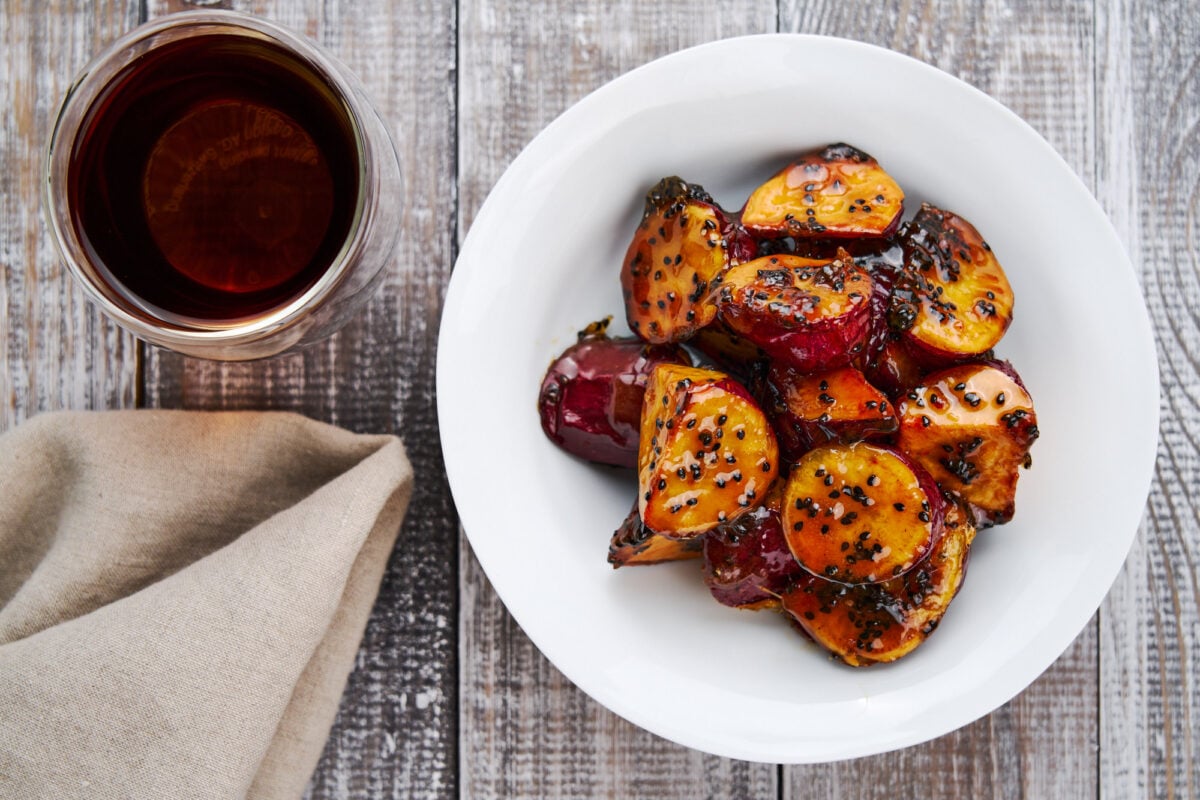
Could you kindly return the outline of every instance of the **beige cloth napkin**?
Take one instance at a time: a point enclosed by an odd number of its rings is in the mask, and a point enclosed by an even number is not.
[[[294,798],[300,796],[320,755],[411,492],[413,474],[398,438],[357,435],[291,414],[128,411],[42,415],[0,437],[0,798]]]

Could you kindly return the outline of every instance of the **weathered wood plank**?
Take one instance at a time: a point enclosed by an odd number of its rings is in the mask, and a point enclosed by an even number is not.
[[[1043,3],[977,2],[962,0],[897,0],[875,3],[784,0],[781,5],[780,30],[840,35],[882,45],[933,64],[988,92],[1022,116],[1049,140],[1090,187],[1094,185],[1094,111],[1092,3],[1076,0],[1053,0]],[[1023,694],[986,718],[938,740],[898,752],[840,764],[790,768],[785,771],[785,796],[923,797],[927,798],[996,797],[1085,797],[1097,795],[1097,625],[1093,619],[1067,652]]]
[[[461,784],[463,797],[774,797],[777,768],[707,756],[664,741],[621,720],[586,697],[546,661],[515,624],[494,593],[464,541],[461,559]],[[649,4],[628,0],[602,4],[566,0],[549,4],[462,2],[460,36],[460,231],[465,232],[491,186],[523,145],[557,114],[603,82],[656,56],[709,39],[775,29],[775,4],[750,0],[728,0],[714,7],[678,2]]]
[[[100,48],[137,23],[138,0],[35,2],[28,0],[12,0],[3,5],[0,27],[5,45],[0,54],[0,210],[0,340],[0,376],[5,394],[0,404],[0,429],[5,429],[42,410],[129,407],[136,403],[136,341],[103,319],[75,285],[59,258],[40,213],[43,160],[60,101],[76,73]]]
[[[1190,798],[1200,795],[1200,589],[1196,568],[1200,557],[1200,393],[1200,324],[1200,255],[1196,243],[1200,225],[1200,20],[1195,3],[1140,3],[1112,0],[1097,4],[1097,35],[1099,195],[1138,268],[1157,337],[1162,398],[1158,461],[1145,520],[1137,542],[1102,611],[1100,641],[1100,773],[1102,797]]]
[[[150,349],[145,366],[147,406],[199,408],[287,408],[358,431],[401,432],[418,477],[414,498],[386,575],[331,737],[309,792],[311,797],[439,797],[456,793],[456,688],[457,528],[441,462],[433,395],[437,320],[453,256],[455,139],[453,81],[455,67],[454,6],[432,0],[354,2],[266,0],[237,8],[254,11],[303,32],[324,45],[357,73],[392,128],[405,176],[405,208],[400,246],[380,291],[365,311],[335,337],[306,351],[261,363],[225,365],[188,359]],[[188,6],[175,0],[150,3],[152,15]]]

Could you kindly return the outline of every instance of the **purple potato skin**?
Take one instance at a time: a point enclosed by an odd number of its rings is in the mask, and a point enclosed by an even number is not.
[[[538,407],[542,428],[546,435],[562,449],[585,460],[636,469],[642,401],[647,380],[656,365],[663,363],[691,365],[687,352],[674,345],[648,345],[635,338],[610,338],[603,333],[603,326],[591,326],[580,335],[580,339],[552,362],[544,377],[539,394]]]
[[[790,552],[782,530],[780,512],[777,502],[760,506],[729,524],[710,531],[705,537],[704,566],[705,581],[715,599],[724,605],[741,608],[759,609],[777,606],[779,596],[795,576],[806,574]]]

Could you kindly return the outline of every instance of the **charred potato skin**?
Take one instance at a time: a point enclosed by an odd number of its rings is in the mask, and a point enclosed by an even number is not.
[[[927,558],[906,575],[878,584],[844,585],[805,573],[796,579],[781,596],[781,605],[784,612],[808,637],[826,649],[835,658],[855,667],[896,660],[910,653],[935,631],[963,583],[975,530],[964,511],[956,505],[947,506],[944,534]]]
[[[636,467],[642,402],[649,375],[658,363],[691,364],[687,351],[675,345],[650,345],[633,338],[609,338],[605,332],[607,321],[591,325],[580,334],[577,342],[560,354],[549,366],[540,387],[538,405],[542,428],[547,437],[565,451],[588,461],[630,468]]]
[[[904,253],[904,267],[895,279],[888,312],[889,323],[894,331],[901,333],[909,347],[931,367],[982,357],[1000,341],[1011,323],[1013,311],[1013,293],[1004,271],[991,248],[970,222],[951,212],[925,203],[913,220],[905,224],[899,234]]]
[[[989,361],[956,366],[927,376],[922,384],[905,395],[899,406],[900,426],[897,443],[931,474],[945,490],[964,501],[973,516],[974,524],[981,529],[1010,522],[1015,512],[1015,496],[1020,468],[1031,464],[1030,449],[1040,434],[1032,399],[1013,367],[1006,362]]]
[[[705,540],[701,537],[686,539],[672,539],[656,533],[643,525],[636,502],[633,509],[611,537],[607,560],[615,569],[625,566],[640,566],[700,558],[703,554]]]

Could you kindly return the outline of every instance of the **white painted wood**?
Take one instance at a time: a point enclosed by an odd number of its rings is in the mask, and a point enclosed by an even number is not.
[[[1103,609],[1100,642],[1100,780],[1102,797],[1190,798],[1200,796],[1200,618],[1200,511],[1197,492],[1200,481],[1200,252],[1196,243],[1200,227],[1200,11],[1194,3],[1138,3],[1109,0],[1097,4],[1098,196],[1123,239],[1140,276],[1157,337],[1162,398],[1158,460],[1147,512],[1137,541]]]
[[[0,389],[0,431],[44,410],[127,407],[134,405],[137,389],[136,341],[106,321],[86,301],[58,257],[39,209],[45,151],[60,103],[72,79],[95,51],[137,23],[137,0],[111,0],[107,2],[38,2],[34,0],[9,0],[0,7],[3,48],[0,52],[0,268],[4,274],[0,286]]]

